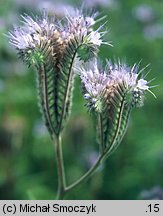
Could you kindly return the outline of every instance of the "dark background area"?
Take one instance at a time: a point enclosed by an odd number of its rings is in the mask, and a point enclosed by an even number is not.
[[[85,0],[87,7],[97,9],[102,15],[107,15],[108,21],[106,27],[109,31],[104,37],[106,41],[112,41],[113,48],[104,45],[100,48],[99,57],[101,60],[119,58],[124,60],[131,65],[142,60],[141,67],[146,66],[149,62],[151,71],[146,79],[150,80],[156,78],[150,85],[160,85],[152,90],[156,94],[157,100],[151,94],[147,94],[145,104],[143,108],[133,110],[127,132],[121,144],[117,150],[96,173],[93,177],[71,192],[65,199],[159,199],[163,199],[163,117],[162,119],[163,106],[163,1],[157,0]],[[55,199],[57,188],[57,178],[54,148],[49,135],[45,127],[37,104],[36,75],[34,69],[28,69],[17,57],[16,51],[9,43],[4,34],[11,30],[14,24],[20,24],[20,15],[24,13],[32,14],[36,14],[43,8],[48,8],[58,16],[62,17],[64,4],[70,10],[72,6],[81,6],[81,1],[68,1],[62,4],[60,1],[16,0],[0,0],[0,199]],[[69,182],[72,182],[80,176],[94,163],[98,153],[98,146],[96,142],[95,130],[93,126],[91,117],[84,106],[84,101],[81,93],[80,82],[77,78],[75,85],[72,112],[70,120],[64,133],[63,143],[65,163]]]

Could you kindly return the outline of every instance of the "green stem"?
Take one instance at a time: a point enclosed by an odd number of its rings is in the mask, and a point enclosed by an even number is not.
[[[112,151],[113,148],[117,140],[117,137],[119,133],[120,128],[122,121],[122,115],[124,108],[124,101],[122,101],[121,108],[121,110],[119,114],[118,124],[116,129],[115,134],[111,143],[110,147],[105,149],[103,137],[102,117],[100,113],[99,115],[98,124],[100,134],[100,147],[101,153],[99,157],[93,167],[90,168],[81,178],[71,185],[67,187],[66,188],[66,192],[67,192],[73,189],[79,185],[81,183],[90,177],[94,173],[101,163],[104,160],[109,156]]]
[[[72,184],[70,186],[66,187],[66,192],[67,192],[73,189],[79,185],[81,183],[86,180],[92,175],[94,174],[94,173],[101,163],[103,159],[104,155],[100,155],[93,167],[89,168],[91,169],[87,171],[82,177]]]
[[[103,134],[103,130],[102,119],[102,115],[100,114],[98,114],[98,120],[99,134],[100,140],[99,145],[101,154],[103,154],[105,149],[104,139]]]
[[[104,149],[105,151],[104,140],[103,135],[102,118],[101,114],[99,114],[98,117],[98,126],[99,130],[100,144],[99,143],[100,147],[100,155],[97,160],[95,164],[81,177],[76,181],[70,185],[71,186],[66,187],[66,192],[68,192],[75,188],[84,181],[86,181],[89,177],[93,175],[99,166],[102,162],[105,156]]]
[[[57,163],[58,177],[58,190],[57,199],[63,199],[63,198],[65,194],[66,183],[65,180],[65,173],[63,160],[62,149],[61,137],[59,136],[57,136],[56,139],[56,143],[53,144],[55,144],[56,158]]]
[[[65,179],[65,173],[64,169],[62,151],[61,146],[61,142],[60,138],[61,137],[57,138],[56,149],[56,153],[58,172],[58,179],[59,183],[58,188],[58,199],[63,199],[64,195],[68,192],[75,188],[90,177],[90,176],[94,174],[97,169],[102,162],[104,160],[109,156],[113,149],[117,140],[117,137],[119,133],[120,128],[122,121],[122,114],[124,107],[124,102],[122,102],[121,106],[121,110],[119,114],[119,119],[118,124],[116,129],[115,134],[111,143],[110,147],[105,149],[103,138],[102,124],[102,120],[100,115],[99,117],[99,121],[100,137],[101,145],[100,143],[101,151],[100,155],[99,157],[94,165],[81,177],[76,181],[70,185],[68,186],[66,186]]]

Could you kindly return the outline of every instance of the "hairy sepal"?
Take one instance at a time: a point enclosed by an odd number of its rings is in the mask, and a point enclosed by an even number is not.
[[[55,135],[57,136],[61,133],[64,128],[69,116],[71,112],[72,99],[74,78],[75,77],[73,68],[75,60],[77,56],[80,58],[78,51],[84,45],[79,42],[77,38],[72,38],[67,44],[63,51],[62,55],[58,56],[54,51],[54,45],[50,47],[50,44],[42,44],[39,49],[40,55],[32,55],[38,57],[33,59],[33,64],[34,62],[38,71],[38,75],[39,85],[38,84],[39,93],[41,108],[45,121],[45,123],[51,136]],[[89,58],[94,54],[90,53]]]
[[[100,115],[101,115],[101,119],[102,137],[101,143],[103,143],[102,146],[103,151],[106,155],[106,157],[109,155],[117,148],[121,141],[126,131],[128,123],[128,120],[131,112],[132,104],[126,101],[126,97],[128,96],[128,92],[127,92],[125,87],[124,84],[119,84],[115,86],[114,86],[112,90],[108,94],[108,90],[106,90],[103,102],[103,110]]]

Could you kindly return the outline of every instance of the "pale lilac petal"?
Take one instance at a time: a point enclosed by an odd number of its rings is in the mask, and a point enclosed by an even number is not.
[[[138,79],[137,88],[138,88],[142,90],[148,90],[149,89],[148,82],[146,80],[142,79],[140,79],[139,81]]]

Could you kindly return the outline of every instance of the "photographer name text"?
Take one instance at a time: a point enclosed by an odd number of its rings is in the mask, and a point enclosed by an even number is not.
[[[13,204],[7,205],[9,204],[4,204],[3,207],[3,212],[5,215],[9,213],[15,214],[18,213],[55,213],[84,213],[88,215],[94,213],[96,213],[96,207],[94,204],[88,205],[62,205],[55,203],[53,204],[48,204],[44,205],[34,204],[35,205],[27,204],[16,204],[18,205]]]

